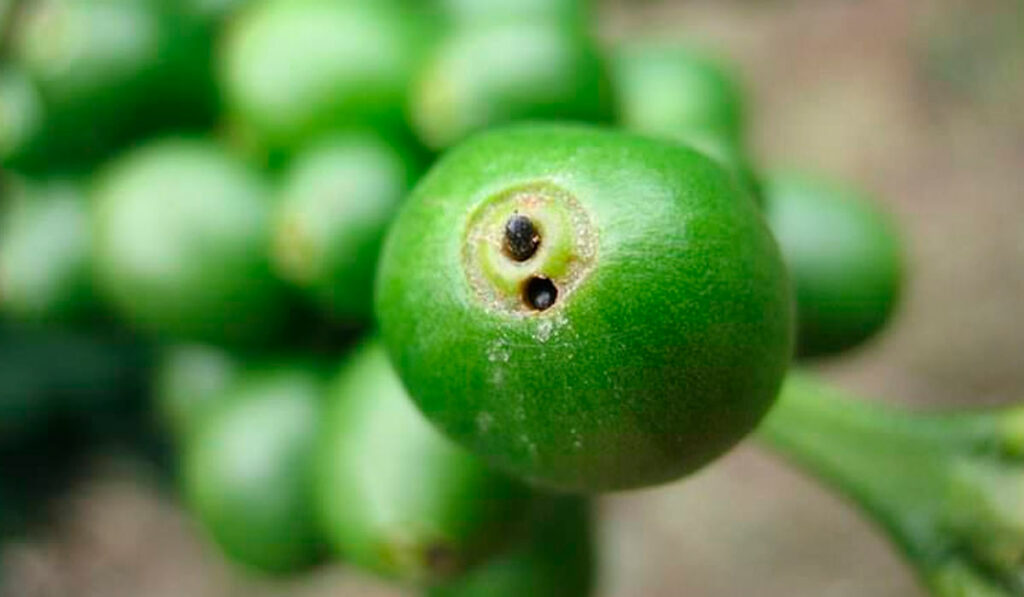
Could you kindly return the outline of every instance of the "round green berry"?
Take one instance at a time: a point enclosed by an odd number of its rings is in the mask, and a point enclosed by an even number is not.
[[[361,2],[270,0],[252,5],[233,20],[227,33],[221,61],[221,75],[231,113],[271,148],[294,149],[316,136],[335,127],[372,124],[390,128],[401,128],[408,87],[421,50],[423,33],[418,20],[394,3]]]
[[[0,69],[0,165],[7,167],[19,167],[39,161],[40,146],[46,125],[46,109],[37,87],[23,71],[13,68],[5,67]]]
[[[285,573],[302,569],[318,561],[321,550],[313,513],[311,487],[313,451],[320,419],[321,385],[318,375],[305,366],[290,365],[250,374],[223,396],[215,411],[184,442],[182,461],[182,482],[186,502],[217,545],[233,560],[255,569],[272,573]]]
[[[519,597],[528,595],[532,597],[588,597],[594,592],[596,563],[591,505],[586,499],[578,497],[558,497],[549,499],[534,516],[524,540],[449,584],[431,590],[428,597]]]
[[[747,118],[744,94],[738,81],[728,66],[710,55],[684,46],[647,43],[620,46],[613,51],[611,61],[619,104],[620,120],[623,126],[635,131],[662,136],[684,138],[692,134],[711,134],[740,146],[745,138]]]
[[[798,354],[807,357],[837,353],[859,345],[884,327],[898,302],[903,283],[904,264],[900,237],[893,221],[877,204],[860,191],[817,177],[793,173],[781,173],[770,177],[766,184],[766,215],[780,245],[794,283],[798,316]]]
[[[94,193],[94,237],[96,266],[101,290],[119,313],[146,332],[182,338],[215,342],[245,342],[269,337],[279,330],[286,313],[279,284],[270,274],[268,247],[270,239],[271,201],[265,182],[238,160],[212,143],[198,140],[160,140],[126,154],[102,174]]]
[[[384,248],[378,278],[377,313],[392,360],[418,406],[446,433],[505,469],[541,485],[580,491],[623,489],[664,482],[685,475],[725,452],[752,429],[772,403],[790,358],[792,328],[789,282],[775,243],[756,206],[717,164],[690,149],[668,142],[581,126],[534,124],[479,135],[452,151],[428,173],[403,207]],[[508,234],[510,221],[525,215],[539,238],[535,252],[521,261]]]
[[[215,410],[220,401],[237,382],[244,372],[244,365],[241,360],[225,350],[218,347],[198,344],[183,344],[165,348],[156,366],[153,382],[154,408],[162,426],[177,440],[185,438],[201,426],[203,421]]]
[[[95,307],[92,279],[92,260],[88,204],[75,182],[60,180],[38,181],[12,180],[5,185],[5,202],[0,208],[0,311],[15,319],[33,321],[69,321],[83,316]]]
[[[26,71],[38,87],[47,110],[48,141],[47,163],[98,159],[121,144],[176,125],[207,125],[212,119],[215,100],[211,65],[211,46],[198,21],[181,13],[177,5],[160,0],[40,0],[24,3],[14,26],[11,52],[14,62]]]
[[[685,143],[706,154],[734,172],[743,187],[760,199],[761,189],[746,152],[747,107],[741,84],[727,64],[708,53],[680,45],[649,43],[634,43],[617,47],[611,55],[612,74],[618,101],[620,124],[630,130]]]
[[[605,121],[611,119],[613,103],[605,66],[592,39],[578,28],[542,21],[513,21],[456,29],[441,45],[423,67],[414,86],[411,107],[413,125],[420,138],[429,148],[445,149],[474,132],[505,123],[522,120],[560,120]]]
[[[330,318],[346,323],[369,323],[372,319],[372,298],[377,259],[387,227],[412,184],[417,169],[408,152],[371,134],[334,135],[306,149],[294,159],[282,185],[275,217],[272,259],[277,275],[307,292]]]
[[[506,544],[512,526],[524,517],[532,502],[530,492],[522,485],[486,467],[482,461],[441,436],[413,406],[379,343],[374,342],[356,351],[332,387],[320,448],[318,498],[321,523],[331,546],[347,561],[383,575],[426,584],[451,578]]]

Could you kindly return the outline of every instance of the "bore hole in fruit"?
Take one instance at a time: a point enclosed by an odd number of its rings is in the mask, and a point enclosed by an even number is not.
[[[505,253],[514,260],[521,262],[528,260],[536,253],[541,241],[540,237],[532,220],[527,216],[515,214],[506,222],[503,247]]]
[[[524,299],[531,308],[540,311],[547,310],[555,304],[558,294],[558,290],[554,283],[547,277],[536,276],[529,279],[526,284],[524,290]]]

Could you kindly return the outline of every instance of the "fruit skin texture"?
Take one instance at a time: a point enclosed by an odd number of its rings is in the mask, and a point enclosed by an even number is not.
[[[102,292],[120,314],[144,331],[183,339],[235,343],[267,338],[277,330],[285,316],[280,285],[271,275],[267,248],[270,236],[270,195],[262,179],[220,148],[207,141],[174,139],[156,141],[125,155],[103,173],[94,192],[94,234],[98,281]]]
[[[592,39],[577,27],[558,23],[527,20],[496,23],[456,29],[435,51],[422,67],[413,87],[410,112],[414,130],[425,145],[436,150],[448,148],[472,133],[494,126],[522,120],[549,120],[610,121],[613,116],[612,91],[605,64]]]
[[[325,0],[272,0],[255,4],[240,13],[230,25],[221,54],[220,72],[230,112],[272,149],[295,149],[322,132],[339,127],[372,124],[389,128],[400,128],[408,89],[421,49],[423,34],[417,20],[393,3]]]
[[[409,152],[372,134],[343,134],[327,138],[306,149],[294,159],[282,185],[275,216],[272,255],[275,272],[283,279],[302,289],[334,320],[350,324],[362,324],[372,321],[372,299],[377,260],[387,227],[412,184],[417,168]]]
[[[377,311],[385,343],[406,387],[426,415],[450,436],[506,470],[541,485],[583,492],[634,488],[668,481],[691,472],[718,456],[747,434],[770,406],[789,361],[791,346],[791,300],[787,276],[773,239],[755,206],[716,164],[683,146],[584,126],[536,125],[515,127],[478,136],[448,154],[423,179],[401,211],[386,242],[378,278]],[[505,216],[524,211],[548,228],[535,257],[519,265],[503,261],[499,244]],[[532,275],[545,275],[561,288],[554,306],[540,313],[523,304],[521,288]]]
[[[535,515],[525,540],[450,584],[430,590],[428,597],[586,597],[594,591],[595,561],[591,506],[586,499],[578,497],[552,497],[542,511]]]
[[[798,316],[798,354],[803,357],[821,356],[838,353],[859,345],[880,331],[888,321],[899,299],[903,283],[904,265],[900,236],[893,221],[878,205],[861,192],[818,177],[791,172],[772,175],[766,183],[766,215],[780,245],[794,283]]]
[[[182,471],[183,491],[187,504],[219,547],[236,562],[269,573],[285,573],[303,569],[319,560],[321,545],[314,520],[311,493],[312,459],[319,421],[322,386],[318,374],[304,365],[279,365],[257,373],[252,373],[224,396],[218,407],[183,444]]]
[[[489,555],[508,541],[510,528],[525,518],[533,498],[525,486],[488,468],[483,461],[450,442],[437,432],[413,406],[378,341],[359,348],[350,358],[330,390],[318,460],[317,499],[322,529],[334,551],[348,562],[388,577],[427,584],[448,578]]]
[[[55,179],[43,181],[15,180],[4,180],[5,203],[0,208],[0,311],[16,320],[43,322],[67,322],[81,319],[95,307],[91,270],[92,262],[88,205],[80,188],[72,181]]]

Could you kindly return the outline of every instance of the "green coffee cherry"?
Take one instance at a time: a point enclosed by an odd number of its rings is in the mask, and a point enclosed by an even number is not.
[[[861,344],[884,327],[898,301],[903,281],[904,264],[899,234],[892,220],[879,206],[861,192],[818,178],[791,173],[772,176],[766,185],[766,214],[780,245],[794,282],[798,315],[798,351],[801,356],[820,356],[844,351]]]
[[[589,0],[439,0],[439,4],[445,16],[459,26],[479,26],[492,23],[506,23],[512,21],[528,21],[557,22],[585,27],[589,20],[590,4]]]
[[[322,387],[318,375],[305,366],[281,366],[248,375],[224,397],[223,401],[185,442],[182,463],[182,482],[186,501],[213,540],[231,559],[254,569],[272,573],[286,573],[300,570],[319,560],[320,543],[315,524],[310,493],[314,444],[321,415],[320,406]]]
[[[603,121],[610,120],[612,113],[611,93],[605,66],[593,41],[578,28],[555,23],[528,21],[515,21],[457,29],[447,38],[423,67],[414,87],[411,108],[413,125],[420,138],[429,148],[445,149],[474,132],[505,123],[522,120],[564,120]]]
[[[177,125],[207,124],[211,119],[214,100],[208,40],[197,23],[183,15],[172,4],[159,0],[40,0],[26,3],[15,24],[12,48],[13,57],[38,86],[47,111],[49,134],[57,138],[48,141],[47,162],[99,158],[112,148],[156,130]]]
[[[409,83],[422,48],[423,26],[393,3],[361,2],[271,0],[253,5],[231,22],[221,60],[221,74],[231,112],[268,146],[293,149],[325,131],[338,127],[369,124],[400,129]]]
[[[412,183],[417,168],[407,152],[375,136],[351,134],[331,137],[307,149],[295,158],[282,184],[274,226],[272,257],[275,270],[280,277],[305,290],[324,311],[336,320],[348,323],[366,323],[372,321],[372,298],[377,259],[386,229]]]
[[[618,47],[612,54],[613,71],[619,100],[620,118],[623,125],[631,130],[656,135],[686,137],[694,133],[710,134],[740,145],[744,142],[747,123],[747,112],[741,87],[729,67],[710,55],[680,45],[634,44]]]
[[[96,307],[92,284],[92,259],[88,205],[76,184],[69,180],[11,182],[5,189],[5,202],[0,208],[0,311],[17,320],[50,322],[76,320]]]
[[[528,537],[520,544],[469,572],[452,583],[429,591],[429,597],[519,597],[528,595],[532,597],[587,597],[593,593],[595,560],[590,504],[587,500],[577,497],[561,497],[552,499],[532,520]]]
[[[630,130],[686,143],[718,161],[734,172],[744,187],[760,198],[759,185],[746,151],[747,109],[741,84],[728,65],[707,53],[679,45],[645,43],[619,46],[612,54],[612,73],[618,100],[620,124]]]
[[[321,443],[317,489],[319,510],[323,528],[336,553],[349,562],[383,575],[426,584],[449,578],[503,546],[510,534],[510,528],[523,518],[531,502],[530,494],[523,486],[487,468],[480,460],[441,437],[411,404],[381,345],[372,342],[352,356],[333,386]]]
[[[770,406],[790,358],[791,324],[789,282],[775,243],[754,203],[746,199],[722,168],[696,152],[671,143],[581,126],[535,125],[483,134],[453,150],[428,173],[400,212],[381,256],[376,309],[388,350],[411,395],[428,417],[451,437],[509,471],[539,484],[578,491],[597,491],[644,486],[679,478],[717,457],[748,433]],[[509,251],[508,222],[521,215],[531,220],[539,238],[536,251],[524,260]]]
[[[37,87],[23,71],[9,67],[2,67],[0,71],[0,165],[6,168],[17,167],[40,162],[40,153],[45,152],[44,141],[46,122],[46,109]]]
[[[154,390],[155,410],[162,426],[172,434],[175,439],[185,438],[201,426],[203,421],[215,410],[220,401],[239,380],[245,369],[242,361],[224,349],[207,345],[185,344],[166,348],[158,360],[153,384]]]
[[[264,181],[219,147],[200,140],[159,140],[123,156],[103,173],[95,191],[94,237],[98,276],[102,291],[119,313],[142,330],[161,335],[215,342],[245,342],[269,337],[279,330],[286,314],[279,285],[271,275],[267,250],[270,237],[271,201]]]

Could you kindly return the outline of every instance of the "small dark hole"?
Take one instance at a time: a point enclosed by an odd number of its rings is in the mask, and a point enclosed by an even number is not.
[[[553,306],[557,300],[558,290],[554,283],[549,279],[545,277],[532,277],[528,281],[525,287],[524,296],[527,303],[530,307],[539,311],[543,311]]]
[[[531,219],[523,215],[515,214],[506,222],[505,229],[504,249],[507,255],[513,259],[521,262],[530,259],[536,252],[540,244],[540,237]]]

